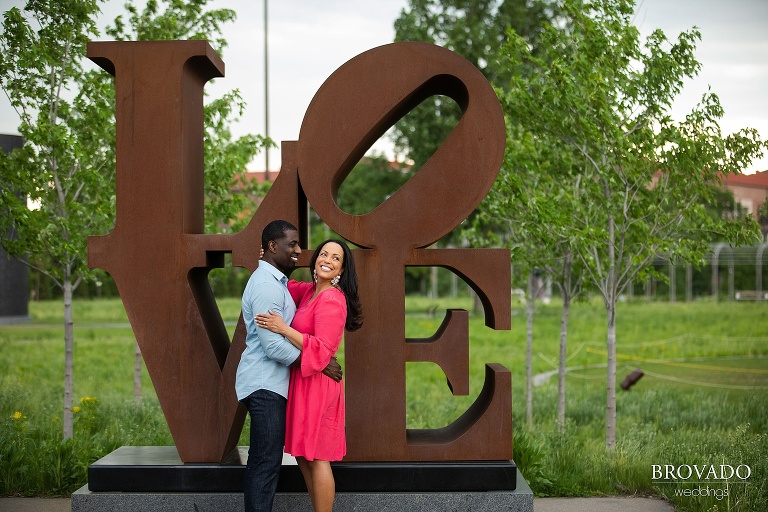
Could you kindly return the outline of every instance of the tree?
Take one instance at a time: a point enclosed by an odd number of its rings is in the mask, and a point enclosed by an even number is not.
[[[556,18],[556,3],[544,0],[409,0],[409,9],[403,11],[395,23],[396,41],[414,40],[434,43],[456,52],[474,64],[498,90],[505,91],[515,70],[510,68],[500,52],[507,37],[506,32],[510,28],[526,40],[535,53],[545,20]],[[413,169],[417,170],[431,157],[457,124],[461,114],[457,104],[445,97],[437,96],[425,100],[395,125],[393,135],[396,147],[413,161]],[[526,417],[532,422],[532,338],[536,296],[526,293],[527,326]],[[489,241],[482,235],[489,232],[493,223],[481,227],[470,217],[472,227],[467,235],[472,239]],[[457,244],[464,235],[453,232],[449,237]],[[527,256],[523,256],[526,268],[533,269]]]
[[[337,200],[340,209],[354,215],[362,215],[371,211],[382,203],[391,195],[404,185],[413,176],[410,168],[403,164],[390,162],[384,155],[374,155],[363,157],[354,168],[341,185]],[[405,269],[407,291],[411,291],[414,287],[410,283],[415,282],[424,284],[428,276],[428,270],[421,267],[409,267]],[[325,231],[324,239],[329,238],[329,232]],[[323,223],[317,218],[317,224]]]
[[[15,229],[18,239],[2,239],[3,246],[10,255],[26,255],[30,266],[52,279],[63,292],[64,304],[65,376],[64,382],[63,438],[72,437],[73,346],[74,342],[72,305],[75,288],[93,275],[86,263],[86,240],[88,236],[106,233],[114,223],[115,208],[114,119],[114,90],[111,79],[105,72],[84,69],[86,42],[97,37],[96,18],[99,12],[97,0],[59,1],[31,1],[23,9],[13,8],[4,13],[2,37],[0,41],[0,85],[21,119],[19,131],[26,141],[23,147],[0,157],[3,190],[0,199],[0,232]],[[202,12],[207,0],[195,0],[187,3],[170,1],[166,12],[158,16],[154,31],[152,17],[158,12],[159,2],[149,0],[141,18],[130,2],[126,7],[134,16],[132,24],[150,38],[158,36],[208,38],[218,34],[220,24],[235,18],[231,10]],[[229,133],[224,128],[238,98],[235,93],[214,104],[207,119],[211,123],[206,132],[218,138],[207,142],[209,154],[214,144],[220,153],[211,159],[217,164],[206,168],[206,192],[216,198],[226,197],[230,191],[213,190],[220,182],[229,185],[263,143],[263,139],[253,138],[231,142]],[[225,208],[210,200],[210,226],[233,225],[241,199],[236,196]],[[123,22],[118,18],[112,36],[124,34]],[[28,201],[35,207],[27,208]]]
[[[764,241],[768,235],[768,201],[764,201],[758,209],[758,220],[762,235]]]
[[[273,142],[259,135],[248,134],[233,140],[230,124],[243,115],[245,105],[239,91],[235,89],[207,103],[205,107],[205,133],[204,142],[205,164],[205,216],[206,232],[216,233],[238,231],[250,220],[241,213],[254,207],[253,197],[265,195],[267,186],[240,180],[248,164],[261,149],[268,145],[274,146]],[[149,0],[141,11],[131,1],[125,5],[128,16],[127,26],[121,14],[114,20],[114,24],[106,29],[107,34],[116,40],[208,40],[221,55],[228,44],[222,36],[222,25],[236,19],[235,11],[228,9],[206,10],[206,5],[212,0],[192,0],[184,2]],[[99,76],[111,84],[113,78],[99,70]],[[109,99],[114,103],[114,93]]]
[[[411,175],[407,166],[390,162],[383,154],[373,154],[364,157],[357,163],[341,185],[336,199],[339,209],[353,215],[363,215],[373,210],[407,182]],[[310,218],[310,246],[313,247],[332,236],[336,236],[317,215],[313,213]]]
[[[562,186],[562,175],[571,168],[570,154],[564,146],[558,142],[534,136],[518,124],[512,108],[505,103],[505,115],[508,132],[504,164],[492,189],[479,208],[479,213],[472,228],[473,240],[479,240],[482,245],[505,246],[511,249],[513,261],[529,275],[526,297],[526,419],[529,425],[533,422],[532,369],[533,322],[536,303],[541,289],[532,285],[538,274],[544,274],[554,281],[560,290],[562,301],[558,379],[558,425],[562,433],[565,423],[565,365],[567,358],[567,328],[571,302],[579,292],[581,277],[580,268],[571,248],[567,217],[570,210],[567,206],[573,199],[568,188]],[[486,233],[500,234],[491,239]]]
[[[85,276],[85,239],[88,234],[105,231],[110,224],[114,198],[103,192],[109,189],[114,156],[110,141],[113,134],[107,120],[111,116],[99,90],[103,85],[83,70],[82,64],[86,41],[97,34],[95,19],[98,10],[97,1],[29,3],[23,12],[15,7],[4,14],[2,38],[0,42],[0,84],[21,119],[19,130],[25,141],[24,146],[2,157],[2,179],[5,186],[0,201],[3,231],[10,227],[16,229],[18,240],[3,239],[3,246],[10,255],[28,255],[27,262],[42,261],[47,266],[34,268],[52,279],[64,293],[65,365],[63,430],[65,439],[72,436],[73,331],[72,294]],[[28,199],[35,207],[27,208]]]
[[[411,176],[407,167],[399,164],[394,165],[383,155],[365,156],[354,168],[341,185],[337,200],[341,210],[354,215],[362,215],[371,211],[382,203],[392,194],[404,185]]]
[[[551,3],[545,0],[409,0],[409,8],[403,10],[395,23],[396,41],[422,41],[440,45],[462,55],[480,69],[493,85],[505,89],[511,76],[509,69],[499,53],[506,38],[506,29],[511,27],[536,49],[544,22],[554,16]],[[461,112],[457,105],[443,97],[434,97],[422,103],[396,125],[393,134],[397,148],[405,153],[414,163],[414,169],[418,169],[436,150],[457,123]]]
[[[583,265],[589,282],[599,290],[606,308],[607,324],[606,447],[616,446],[616,303],[626,287],[650,268],[655,255],[662,254],[685,261],[696,261],[706,253],[709,241],[717,237],[732,243],[752,242],[757,236],[756,224],[752,218],[725,219],[708,216],[705,205],[724,176],[742,170],[766,148],[754,129],[746,129],[724,136],[717,122],[723,115],[717,96],[709,92],[681,123],[673,121],[668,111],[684,80],[697,74],[700,67],[693,54],[700,35],[696,29],[684,32],[672,43],[658,29],[641,45],[638,31],[631,23],[635,3],[630,0],[563,1],[564,28],[546,27],[536,56],[526,41],[512,32],[505,50],[510,68],[531,70],[515,77],[502,102],[531,136],[568,150],[571,164],[558,175],[563,189],[570,190],[565,206],[569,214],[557,217],[566,224],[557,228],[570,230],[569,243],[575,259]]]
[[[747,209],[735,199],[734,193],[728,188],[716,185],[712,186],[716,188],[713,192],[711,201],[705,204],[711,216],[726,218],[742,218],[748,213]]]

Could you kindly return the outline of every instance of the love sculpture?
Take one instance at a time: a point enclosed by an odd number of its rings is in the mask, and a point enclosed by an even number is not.
[[[220,462],[236,447],[247,411],[237,403],[234,388],[235,372],[246,341],[242,316],[230,341],[207,279],[211,269],[224,266],[224,254],[232,253],[232,265],[256,269],[262,228],[278,217],[298,225],[306,248],[308,202],[331,229],[359,247],[354,252],[365,319],[363,329],[345,335],[348,461],[397,461],[508,460],[512,458],[511,373],[499,364],[487,364],[484,387],[473,405],[453,423],[441,429],[415,430],[406,428],[406,362],[433,362],[442,367],[453,395],[469,395],[469,332],[467,311],[449,310],[439,330],[429,339],[405,338],[405,266],[438,266],[450,269],[471,285],[484,305],[486,325],[495,329],[510,329],[509,251],[500,249],[426,249],[466,219],[491,188],[502,162],[505,140],[504,118],[494,91],[476,68],[457,54],[431,44],[408,42],[390,44],[362,53],[337,69],[319,89],[305,114],[298,141],[283,142],[281,172],[247,227],[237,234],[215,235],[203,233],[203,87],[208,80],[224,75],[224,64],[208,43],[203,41],[89,42],[87,56],[115,77],[116,98],[117,218],[113,232],[89,239],[89,265],[107,270],[114,278],[182,462]],[[341,183],[372,144],[395,122],[434,94],[447,96],[460,105],[463,115],[447,139],[415,176],[376,209],[364,215],[351,215],[339,209],[335,199]]]

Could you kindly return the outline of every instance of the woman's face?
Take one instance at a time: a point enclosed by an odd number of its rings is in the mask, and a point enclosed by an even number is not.
[[[321,249],[316,260],[314,270],[316,271],[318,282],[325,281],[329,281],[343,272],[344,255],[342,247],[338,243],[332,242],[327,242]]]

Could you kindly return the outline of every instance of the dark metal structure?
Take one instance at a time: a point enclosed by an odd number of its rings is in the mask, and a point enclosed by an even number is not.
[[[329,227],[359,247],[354,253],[360,276],[360,296],[365,312],[365,327],[345,337],[348,461],[507,461],[512,458],[511,372],[499,364],[487,364],[484,388],[473,405],[455,422],[438,430],[410,430],[406,428],[405,366],[408,361],[431,361],[443,368],[453,394],[469,394],[469,349],[468,312],[449,310],[440,329],[430,339],[405,339],[405,266],[440,266],[451,269],[472,286],[483,302],[487,326],[497,329],[510,328],[509,251],[500,249],[426,249],[464,220],[487,194],[501,166],[505,140],[504,118],[496,95],[482,74],[466,60],[449,50],[423,43],[396,43],[372,49],[345,63],[322,85],[307,110],[298,141],[282,142],[282,171],[246,229],[234,235],[208,235],[203,233],[203,87],[207,80],[224,74],[224,63],[205,41],[89,43],[88,56],[116,78],[117,222],[110,235],[89,238],[89,264],[113,275],[183,463],[224,461],[234,450],[246,415],[234,396],[235,371],[245,344],[242,317],[230,341],[206,278],[211,269],[223,265],[225,253],[231,253],[233,265],[256,269],[262,228],[271,220],[282,217],[300,227],[306,248],[308,201]],[[340,210],[334,201],[340,185],[369,147],[394,123],[422,101],[435,94],[450,97],[461,107],[464,115],[442,146],[411,180],[373,211],[356,217]]]
[[[23,321],[29,318],[29,276],[27,266],[19,260],[9,255],[0,247],[0,323],[12,321]],[[3,152],[8,153],[23,146],[23,137],[16,135],[0,134],[0,148]],[[15,236],[15,232],[3,233],[3,236],[11,238]],[[0,187],[4,186],[1,182]]]

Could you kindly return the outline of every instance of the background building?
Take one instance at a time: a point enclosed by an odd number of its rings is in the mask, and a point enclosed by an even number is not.
[[[0,323],[9,323],[29,320],[28,304],[29,296],[29,278],[28,270],[25,264],[15,258],[8,256],[4,250],[0,247]],[[0,147],[4,153],[8,153],[24,144],[21,136],[0,134]],[[15,237],[15,232],[2,233],[2,237]],[[4,186],[0,182],[0,187]]]

